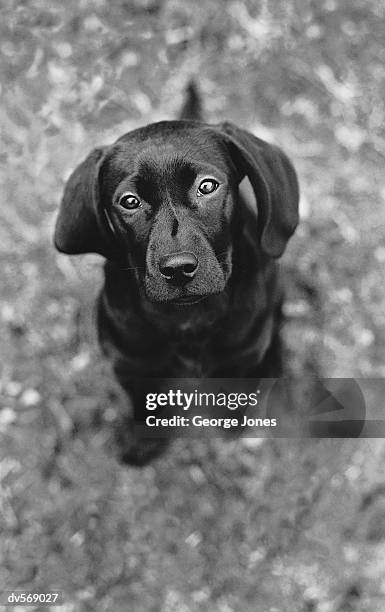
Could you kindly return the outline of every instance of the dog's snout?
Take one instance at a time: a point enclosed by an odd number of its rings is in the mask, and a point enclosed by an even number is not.
[[[183,285],[193,279],[198,269],[198,259],[192,252],[181,252],[162,257],[159,263],[159,268],[161,275],[171,283],[179,285]]]

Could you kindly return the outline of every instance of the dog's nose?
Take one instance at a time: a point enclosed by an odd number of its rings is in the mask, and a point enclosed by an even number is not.
[[[161,274],[171,283],[179,285],[182,285],[192,280],[194,277],[198,268],[198,260],[194,254],[190,252],[181,252],[162,257],[159,263],[159,269]]]

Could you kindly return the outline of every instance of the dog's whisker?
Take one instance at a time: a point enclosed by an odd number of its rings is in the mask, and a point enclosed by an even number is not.
[[[123,271],[136,271],[134,270],[141,271],[146,270],[146,267],[133,266],[130,266],[126,267],[120,267],[119,269]]]
[[[146,266],[122,266],[124,267],[120,267],[120,269],[125,271],[128,270],[145,270],[146,268]],[[230,253],[229,252],[228,250],[216,254],[216,257],[218,260],[223,258],[223,259],[228,257]]]

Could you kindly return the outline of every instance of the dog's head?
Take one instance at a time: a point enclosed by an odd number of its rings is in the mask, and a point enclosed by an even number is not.
[[[223,291],[232,273],[232,254],[239,231],[234,219],[243,215],[244,223],[253,224],[252,233],[258,246],[269,256],[276,258],[281,255],[298,222],[298,187],[294,168],[281,150],[228,123],[216,126],[190,121],[172,121],[153,124],[126,134],[110,147],[94,150],[68,179],[55,230],[55,245],[60,251],[70,254],[97,252],[134,271],[138,281],[151,302],[190,304]],[[254,202],[239,198],[238,187],[244,177],[249,178],[254,194]]]

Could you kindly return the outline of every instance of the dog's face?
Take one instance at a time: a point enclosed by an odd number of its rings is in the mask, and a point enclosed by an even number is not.
[[[122,253],[126,255],[127,266],[133,268],[150,301],[183,304],[193,304],[210,295],[222,292],[231,274],[232,230],[237,182],[235,172],[229,172],[229,156],[220,140],[214,134],[192,125],[176,124],[166,127],[160,123],[133,132],[120,139],[105,157],[99,172],[101,198]]]
[[[55,244],[60,251],[70,254],[97,252],[135,273],[139,285],[151,303],[192,305],[209,296],[223,292],[232,273],[232,251],[246,237],[255,243],[255,247],[269,257],[277,258],[281,255],[298,222],[298,186],[295,172],[290,162],[281,150],[228,123],[215,126],[193,121],[164,121],[128,133],[111,146],[94,150],[77,168],[68,180],[56,225]],[[251,198],[239,198],[238,185],[245,176],[249,179],[253,194]]]

